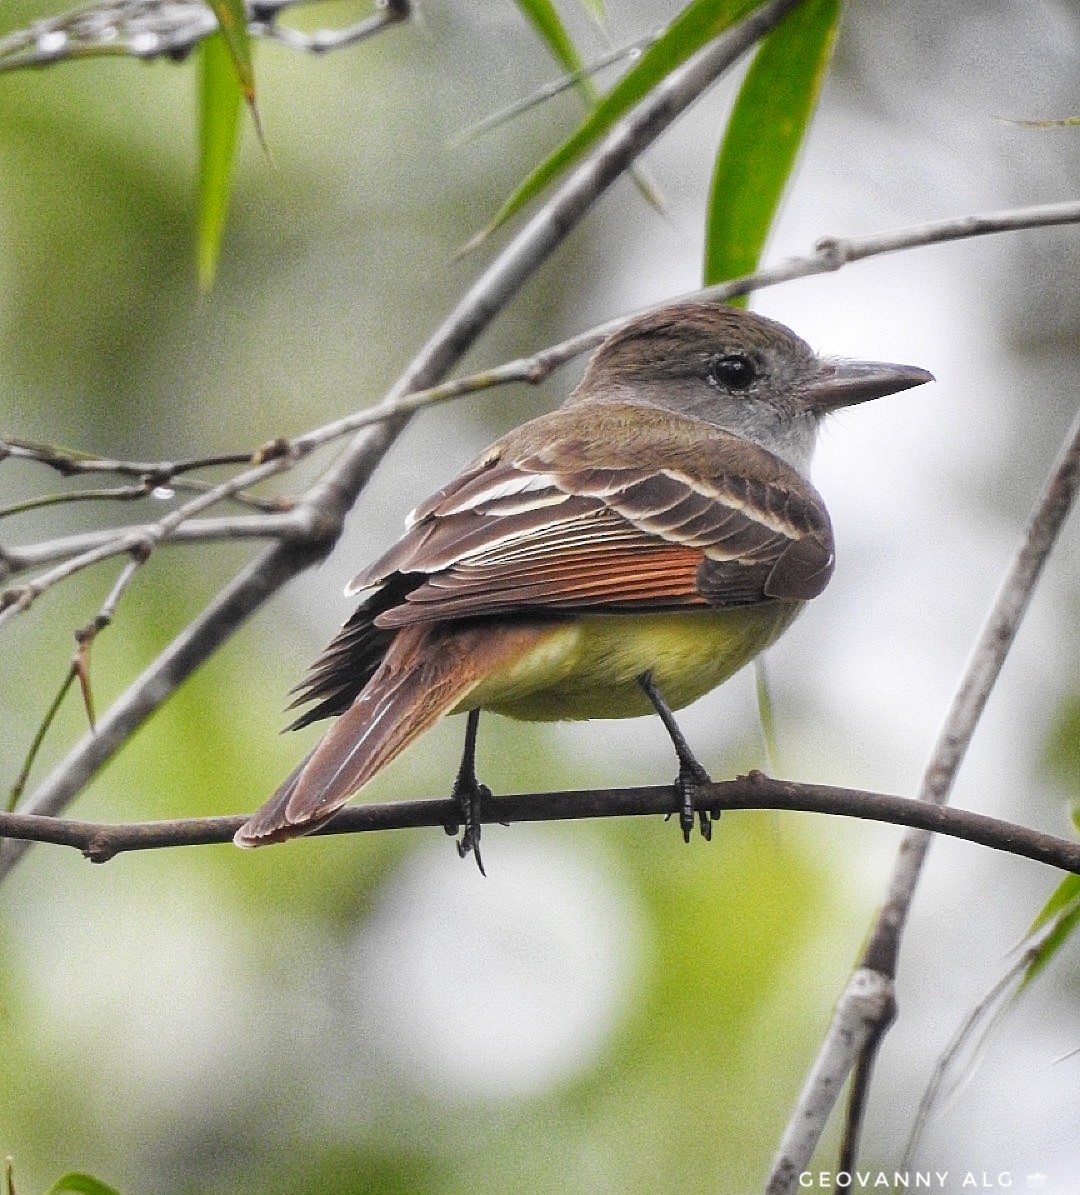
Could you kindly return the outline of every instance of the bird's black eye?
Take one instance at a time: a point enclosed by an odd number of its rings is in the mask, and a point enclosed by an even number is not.
[[[758,375],[753,361],[744,354],[726,354],[714,358],[709,365],[709,376],[711,380],[727,389],[740,390],[748,388]]]

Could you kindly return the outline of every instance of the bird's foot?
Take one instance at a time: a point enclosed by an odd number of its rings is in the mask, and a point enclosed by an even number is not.
[[[669,735],[679,762],[679,771],[675,783],[676,792],[679,798],[679,823],[686,843],[690,842],[695,822],[695,813],[702,837],[707,841],[711,840],[713,820],[719,817],[719,810],[706,808],[695,810],[694,801],[697,789],[701,786],[711,784],[711,779],[702,765],[698,762],[676,722],[673,714],[654,684],[651,673],[647,672],[638,677],[638,682],[659,716]]]
[[[483,865],[480,850],[482,807],[484,800],[491,797],[491,790],[477,780],[475,764],[476,742],[480,710],[475,709],[468,712],[463,754],[451,795],[458,808],[463,833],[456,845],[459,856],[463,859],[472,853],[482,875],[486,875]],[[457,821],[444,827],[449,835],[455,835],[460,827]]]
[[[457,802],[461,814],[462,834],[456,845],[459,857],[463,859],[472,853],[481,874],[486,876],[480,851],[482,807],[484,799],[492,797],[491,790],[485,785],[477,781],[476,776],[464,777],[459,775],[452,793],[452,798]],[[458,829],[455,825],[453,833]]]
[[[690,843],[696,819],[702,837],[707,841],[711,841],[713,821],[719,817],[719,811],[707,808],[695,809],[694,799],[699,786],[711,784],[710,776],[691,754],[685,759],[680,759],[680,768],[675,783],[675,788],[680,802],[678,811],[679,823],[685,842]]]

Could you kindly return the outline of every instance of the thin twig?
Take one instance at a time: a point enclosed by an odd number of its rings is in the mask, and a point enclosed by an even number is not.
[[[35,599],[50,588],[85,568],[122,554],[138,554],[145,560],[159,543],[166,539],[186,520],[287,467],[285,455],[277,455],[263,461],[187,501],[156,522],[132,531],[125,531],[96,547],[69,558],[46,573],[0,594],[0,627],[14,615],[28,609]]]
[[[46,508],[77,503],[98,502],[136,502],[151,497],[171,498],[177,493],[209,493],[215,488],[211,483],[193,479],[173,481],[166,487],[146,482],[137,482],[118,486],[45,494],[10,504],[0,509],[0,520]],[[230,500],[258,511],[278,513],[283,509],[279,499],[265,499],[243,494],[231,494]],[[166,489],[173,492],[162,493]]]
[[[11,812],[20,800],[35,760],[42,746],[68,691],[77,676],[74,665],[70,665],[60,686],[49,705],[31,741],[21,768],[9,792],[6,804],[7,811]]]
[[[153,485],[171,484],[176,478],[191,472],[207,468],[250,464],[251,454],[233,453],[189,458],[177,461],[143,462],[102,457],[84,452],[59,448],[53,445],[16,437],[5,437],[0,442],[0,459],[22,459],[46,465],[65,477],[84,474],[98,474],[102,473],[139,478]]]
[[[538,88],[529,95],[465,128],[453,136],[448,143],[450,148],[459,148],[592,77],[608,67],[627,58],[637,58],[660,37],[662,31],[657,31],[619,47],[613,48],[576,71],[569,72]]]
[[[352,432],[395,416],[509,383],[541,384],[557,369],[583,353],[588,352],[626,324],[677,301],[724,301],[789,281],[831,272],[866,258],[970,237],[1057,225],[1080,223],[1080,202],[1068,202],[944,219],[856,238],[825,237],[819,240],[812,254],[792,258],[745,276],[681,295],[602,323],[530,355],[422,390],[387,398],[378,404],[308,432],[291,442],[295,452],[301,455]]]
[[[1080,416],[1078,412],[978,639],[931,756],[920,787],[919,802],[929,809],[944,809],[970,740],[1024,615],[1038,578],[1080,487]],[[901,841],[886,897],[851,985],[865,972],[877,974],[885,985],[893,985],[902,934],[931,840],[927,827],[907,830]],[[825,1122],[813,1116],[824,1107],[831,1108],[840,1091],[835,1072],[830,1072],[827,1092],[808,1084],[791,1116],[788,1129],[775,1158],[767,1190],[773,1195],[796,1190],[793,1183],[809,1162]],[[860,1065],[868,1074],[885,1026],[867,1024],[863,1035],[848,1034],[843,1047],[850,1066],[866,1052]],[[841,1152],[847,1166],[852,1166],[864,1105],[850,1108]],[[832,1026],[821,1048],[821,1054],[834,1054],[837,1047]],[[816,1133],[807,1133],[808,1118],[814,1122]]]
[[[880,793],[776,780],[759,773],[695,788],[694,808],[713,812],[758,809],[814,812],[917,827],[926,832],[940,833],[1080,874],[1080,844],[970,811]],[[0,836],[75,846],[100,863],[125,851],[228,842],[248,815],[237,815],[113,825],[26,814],[0,815]],[[491,796],[484,801],[481,820],[486,824],[539,822],[614,817],[667,815],[680,808],[682,799],[671,785]],[[460,810],[453,800],[424,800],[348,806],[316,834],[343,834],[423,827],[445,828],[459,817]]]
[[[112,542],[121,534],[129,534],[137,538],[143,538],[152,533],[153,524],[146,523],[75,534],[24,546],[0,548],[0,583],[19,574],[99,548]],[[284,540],[297,534],[297,520],[291,510],[263,516],[225,516],[190,520],[174,528],[165,543],[203,543],[250,539]]]
[[[964,1019],[936,1062],[928,1085],[922,1096],[900,1164],[900,1169],[907,1169],[920,1143],[923,1131],[933,1111],[948,1094],[947,1085],[951,1079],[954,1091],[965,1070],[968,1074],[980,1051],[985,1048],[989,1036],[1005,1016],[1044,944],[1057,930],[1059,917],[1054,917],[1031,941]]]

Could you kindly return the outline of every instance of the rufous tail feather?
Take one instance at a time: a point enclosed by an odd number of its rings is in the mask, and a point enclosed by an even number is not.
[[[309,833],[329,820],[361,787],[442,716],[461,704],[482,679],[521,656],[543,636],[547,628],[533,626],[503,627],[475,624],[464,628],[413,626],[400,629],[369,682],[313,751],[234,835],[236,845],[253,848]]]

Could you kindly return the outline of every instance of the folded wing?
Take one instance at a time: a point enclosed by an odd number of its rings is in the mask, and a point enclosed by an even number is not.
[[[366,594],[363,602],[313,667],[296,703],[314,703],[294,725],[345,712],[370,679],[400,627],[510,615],[523,620],[545,615],[740,606],[772,601],[804,601],[822,592],[832,572],[832,530],[823,503],[812,486],[778,458],[708,424],[663,412],[633,411],[634,422],[653,418],[644,450],[620,436],[620,406],[608,403],[601,409],[579,411],[575,424],[560,411],[555,435],[550,432],[550,416],[542,416],[512,433],[415,511],[403,538],[351,584],[349,592]]]
[[[554,466],[563,451],[498,452],[417,510],[405,537],[352,585],[354,591],[387,584],[395,577],[410,576],[416,581],[401,601],[375,615],[376,626],[387,629],[412,623],[535,611],[616,611],[701,606],[730,607],[775,600],[807,600],[823,590],[831,574],[833,555],[831,528],[823,504],[811,486],[775,457],[712,427],[706,439],[681,460],[659,469],[620,459],[616,446],[598,443],[593,464],[581,445],[571,468]],[[748,481],[732,456],[750,450],[769,461],[756,480]]]

